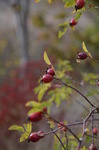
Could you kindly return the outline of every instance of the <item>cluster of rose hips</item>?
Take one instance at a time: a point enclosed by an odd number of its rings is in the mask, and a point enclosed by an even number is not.
[[[43,118],[44,114],[48,113],[47,112],[47,108],[43,108],[43,110],[39,112],[35,112],[29,115],[27,119],[29,120],[27,121],[33,122],[37,122],[41,120]],[[42,138],[43,138],[47,135],[49,134],[42,131],[37,131],[39,132],[33,132],[29,135],[28,142],[31,142],[29,141],[33,142],[37,142]],[[65,126],[63,122],[61,122],[57,125],[57,129],[62,130],[64,132],[68,131],[67,130],[66,126],[65,128],[64,126]],[[52,131],[50,134],[53,133]]]
[[[41,82],[48,83],[50,83],[52,81],[55,74],[54,68],[49,68],[48,70],[47,68],[46,74],[44,74],[41,80]]]
[[[83,8],[85,4],[85,0],[77,0],[76,4],[75,5],[76,12],[78,9],[82,9]],[[72,28],[74,26],[79,22],[74,19],[76,18],[72,18],[69,23],[69,24]]]
[[[43,108],[43,110],[38,112],[35,112],[29,115],[27,119],[28,121],[32,122],[36,122],[40,121],[43,117],[46,112],[47,114],[47,108],[45,108],[47,107]],[[36,142],[40,140],[41,137],[42,139],[45,135],[46,134],[42,131],[37,131],[39,132],[35,132],[31,133],[28,139],[29,143],[30,141],[35,142]]]

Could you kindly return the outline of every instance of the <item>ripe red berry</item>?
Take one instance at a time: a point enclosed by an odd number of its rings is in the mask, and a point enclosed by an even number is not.
[[[55,74],[55,72],[53,68],[49,68],[47,71],[47,74],[54,76]]]
[[[42,81],[45,83],[49,83],[53,80],[53,76],[49,74],[45,74],[45,76],[44,74],[41,80]]]
[[[78,22],[73,18],[72,18],[69,23],[71,27],[72,26],[75,26]]]
[[[64,126],[64,122],[60,122],[58,125],[58,127],[62,127],[63,124]],[[65,132],[68,130],[66,129],[68,128],[64,127],[61,129]]]
[[[38,131],[38,136],[41,138],[43,138],[45,135],[46,134],[42,131]]]
[[[29,141],[35,142],[39,141],[40,137],[39,138],[38,133],[34,132],[35,133],[31,133],[28,140]]]
[[[76,11],[79,9],[83,8],[85,4],[85,0],[77,0],[75,7]]]
[[[45,106],[42,111],[43,113],[47,113],[47,108]]]
[[[99,80],[97,80],[97,84],[99,87]]]
[[[96,135],[98,134],[98,132],[97,128],[94,128],[93,130],[93,134]]]
[[[28,120],[32,122],[36,122],[41,120],[43,116],[42,117],[42,112],[37,112],[33,113],[28,116]]]
[[[96,146],[93,144],[92,143],[89,147],[89,150],[97,150]]]
[[[88,57],[86,53],[84,52],[80,52],[79,54],[78,52],[77,59],[83,60],[87,58]]]

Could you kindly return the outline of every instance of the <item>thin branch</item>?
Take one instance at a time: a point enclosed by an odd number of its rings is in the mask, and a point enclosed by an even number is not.
[[[92,107],[95,107],[89,100],[86,96],[82,94],[79,90],[74,87],[72,87],[72,86],[65,83],[60,79],[55,77],[54,78],[59,81],[60,81],[63,85],[72,89],[81,95]]]
[[[64,145],[61,140],[56,133],[54,133],[57,138],[61,144],[64,149],[65,150],[67,149],[65,148]]]
[[[85,135],[86,135],[85,129],[86,127],[86,123],[93,114],[95,110],[97,110],[98,107],[97,107],[93,109],[92,109],[85,119],[83,121],[83,131],[82,135],[80,139],[80,142],[78,142],[78,146],[77,150],[80,150],[81,144]]]
[[[68,129],[69,132],[79,141],[81,141],[79,139],[73,131],[66,125],[60,123],[60,122],[56,120],[49,116],[47,116],[49,120],[50,120],[58,124],[62,124],[61,125],[62,126]],[[47,113],[47,115],[48,115],[48,114]]]
[[[66,150],[68,150],[68,137],[66,132],[65,132],[66,144]]]
[[[92,135],[92,144],[94,144],[94,139],[93,126],[93,121],[94,117],[92,113],[91,118],[91,123]]]
[[[63,127],[60,127],[56,129],[49,132],[45,133],[45,136],[50,135],[48,134],[56,133],[56,132],[61,130]]]

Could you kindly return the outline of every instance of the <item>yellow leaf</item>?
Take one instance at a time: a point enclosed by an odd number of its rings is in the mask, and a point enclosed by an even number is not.
[[[32,123],[30,122],[31,123],[23,124],[25,129],[28,133],[31,133],[32,129]]]
[[[86,150],[86,149],[85,145],[82,149],[82,150]]]
[[[44,52],[44,59],[47,65],[51,65],[51,63],[46,52]]]
[[[49,4],[53,3],[52,2],[52,0],[48,0]]]
[[[35,101],[36,100],[34,100],[27,102],[25,105],[28,107],[39,107],[40,105],[40,103]]]
[[[89,134],[90,132],[88,128],[86,128],[85,131],[85,133]]]
[[[87,53],[88,53],[88,51],[84,42],[83,40],[82,46],[83,50]]]
[[[26,132],[22,134],[20,138],[20,142],[22,142],[28,138],[30,133]]]
[[[90,52],[88,52],[88,56],[93,59],[93,58]]]
[[[72,28],[70,29],[75,30],[75,27],[73,26],[70,27]]]
[[[17,125],[13,125],[9,127],[9,130],[16,130],[22,132],[24,132],[24,128],[21,126]]]
[[[40,2],[40,0],[35,0],[35,4],[36,3]]]
[[[29,110],[28,115],[30,115],[32,113],[41,111],[41,109],[39,108],[33,108]]]

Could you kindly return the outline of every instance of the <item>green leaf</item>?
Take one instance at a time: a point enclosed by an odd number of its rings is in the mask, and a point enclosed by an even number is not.
[[[36,3],[40,2],[40,0],[35,0]]]
[[[62,30],[64,31],[59,31],[58,34],[58,38],[60,38],[66,33],[67,29],[66,27]]]
[[[46,91],[47,91],[50,86],[48,83],[48,86],[46,86],[39,91],[38,96],[38,101],[41,101]]]
[[[66,0],[65,6],[66,8],[73,7],[75,4],[75,0]]]
[[[86,150],[86,149],[85,145],[82,149],[82,150]]]
[[[24,132],[24,128],[21,126],[17,125],[13,125],[9,127],[9,130],[16,130],[22,132]]]
[[[78,21],[82,14],[81,12],[77,13],[75,16],[75,20]]]
[[[83,50],[87,53],[88,53],[88,49],[87,49],[85,44],[83,40],[82,46]]]
[[[51,4],[53,0],[48,0],[49,4]]]
[[[28,102],[27,101],[26,106],[33,107],[39,107],[41,104],[40,103],[33,100]]]
[[[23,125],[25,129],[28,133],[31,133],[32,129],[32,123],[26,123],[28,124],[23,124]]]
[[[30,115],[32,113],[41,111],[41,109],[39,108],[33,108],[29,110],[28,115]]]
[[[65,22],[61,24],[58,24],[58,26],[64,28],[64,27],[68,27],[69,25],[69,23],[67,22]]]
[[[45,62],[47,65],[51,65],[51,63],[46,52],[44,52],[44,58]]]
[[[20,138],[20,142],[22,142],[28,138],[30,134],[31,133],[26,132],[22,134]]]
[[[85,43],[84,42],[83,40],[82,46],[83,50],[87,53],[90,58],[93,59],[92,55],[91,54],[86,47]]]

